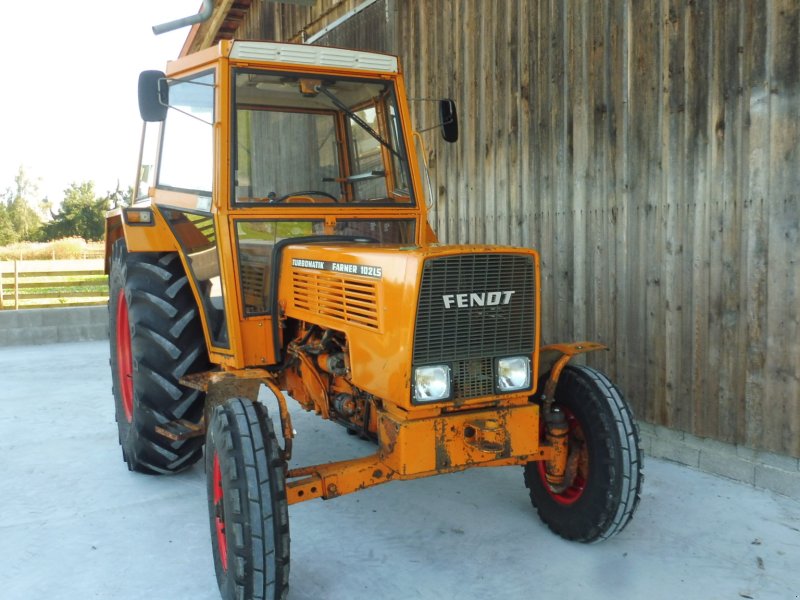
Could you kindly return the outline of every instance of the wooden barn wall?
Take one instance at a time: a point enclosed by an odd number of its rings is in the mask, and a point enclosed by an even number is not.
[[[543,341],[592,339],[607,343],[612,350],[588,359],[618,382],[640,419],[708,437],[800,457],[800,12],[798,1],[736,2],[647,0],[602,2],[439,0],[380,0],[317,42],[394,52],[401,55],[411,97],[454,97],[461,116],[461,141],[445,145],[434,132],[425,134],[439,201],[432,221],[443,241],[523,245],[539,249],[543,267]],[[353,1],[318,0],[313,9],[275,5],[277,39],[300,41],[362,3]],[[418,124],[434,120],[433,106],[411,103]]]

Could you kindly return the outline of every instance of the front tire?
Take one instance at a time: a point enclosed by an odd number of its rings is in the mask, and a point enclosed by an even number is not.
[[[569,452],[577,458],[577,473],[565,489],[555,490],[547,483],[543,461],[530,462],[525,466],[524,477],[533,504],[542,520],[551,530],[565,539],[589,543],[606,539],[620,532],[630,521],[639,503],[643,474],[643,456],[640,448],[638,429],[628,406],[618,390],[601,372],[588,367],[568,365],[563,371],[556,386],[554,407],[558,407],[566,415],[569,428]]]
[[[290,538],[284,468],[272,423],[264,406],[244,398],[232,398],[213,408],[206,437],[206,469],[212,550],[218,584],[223,599],[279,600],[284,598],[288,590]]]
[[[209,364],[200,316],[186,275],[177,253],[128,253],[124,238],[113,243],[109,283],[109,331],[113,395],[120,443],[124,459],[130,470],[151,474],[173,473],[187,468],[202,456],[202,436],[174,442],[156,432],[156,426],[183,419],[199,425],[202,417],[205,394],[180,385],[179,380],[184,374],[208,370]]]

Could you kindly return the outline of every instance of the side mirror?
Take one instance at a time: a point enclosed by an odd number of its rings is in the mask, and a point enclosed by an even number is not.
[[[167,84],[166,76],[162,71],[148,70],[140,73],[138,84],[138,98],[140,115],[143,120],[147,122],[159,122],[165,120],[168,108],[169,96],[169,88]]]
[[[449,99],[444,99],[439,102],[439,113],[443,139],[449,143],[453,143],[457,141],[459,136],[459,130],[456,106],[453,100]]]

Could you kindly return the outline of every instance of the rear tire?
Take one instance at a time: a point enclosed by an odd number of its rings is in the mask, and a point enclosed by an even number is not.
[[[202,436],[174,442],[156,432],[156,426],[182,418],[198,425],[202,419],[205,394],[178,384],[184,374],[208,370],[209,364],[199,313],[179,256],[175,253],[128,253],[124,239],[119,239],[113,244],[109,282],[109,331],[113,395],[120,442],[124,459],[130,470],[152,474],[173,473],[187,468],[202,456]]]
[[[272,423],[264,406],[244,398],[232,398],[213,408],[206,436],[206,469],[212,550],[218,584],[223,599],[281,600],[288,591],[290,542],[284,467]]]
[[[618,390],[601,372],[588,367],[568,365],[562,372],[555,393],[555,404],[566,414],[569,427],[569,450],[578,452],[580,457],[577,473],[571,485],[564,490],[554,491],[546,481],[543,461],[530,462],[525,466],[524,477],[533,504],[543,522],[553,531],[565,539],[589,543],[606,539],[622,531],[630,521],[639,503],[643,474],[643,456],[640,448],[638,429],[628,406]]]

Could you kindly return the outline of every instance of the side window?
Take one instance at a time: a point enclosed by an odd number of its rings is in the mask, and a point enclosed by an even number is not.
[[[220,265],[213,219],[211,215],[193,213],[172,209],[164,209],[163,213],[178,240],[183,248],[189,264],[190,270],[202,299],[202,306],[210,331],[210,336],[213,344],[220,347],[229,347],[222,282],[220,275]]]
[[[170,109],[164,124],[158,182],[158,186],[211,193],[213,174],[213,130],[214,108],[214,73],[208,73],[191,79],[175,81],[170,84],[169,99]]]

